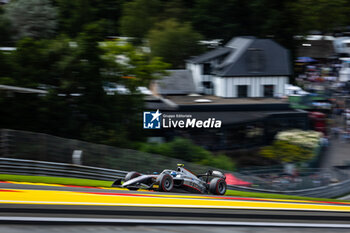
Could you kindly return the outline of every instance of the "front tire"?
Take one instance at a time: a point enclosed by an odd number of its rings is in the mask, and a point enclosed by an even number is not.
[[[124,181],[125,179],[125,182],[135,178],[139,176],[141,176],[141,174],[137,172],[133,171],[128,173],[127,172],[127,176],[126,174]],[[137,191],[138,189],[139,188],[131,187],[126,187],[130,190],[133,191]]]
[[[215,195],[224,195],[226,191],[227,187],[227,185],[224,179],[222,178],[215,178],[210,181],[209,188],[210,193],[214,194]]]
[[[129,171],[125,177],[125,182],[135,178],[139,176],[141,176],[141,174],[137,172],[133,171],[130,172]]]
[[[167,174],[162,174],[157,178],[157,182],[159,186],[158,191],[169,192],[173,189],[174,184],[173,177],[171,175]]]

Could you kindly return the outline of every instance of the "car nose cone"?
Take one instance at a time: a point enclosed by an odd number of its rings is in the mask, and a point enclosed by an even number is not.
[[[148,177],[147,175],[142,175],[140,176],[139,176],[126,182],[122,184],[122,187],[126,187],[130,185],[135,184],[139,182]]]

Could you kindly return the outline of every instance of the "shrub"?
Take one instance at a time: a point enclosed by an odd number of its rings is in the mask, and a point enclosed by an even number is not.
[[[141,145],[140,150],[145,152],[164,155],[165,156],[176,158],[190,162],[193,162],[198,164],[210,166],[219,168],[227,170],[234,170],[235,165],[232,159],[223,154],[215,155],[199,146],[193,144],[190,140],[182,138],[176,138],[170,142],[157,144],[153,143],[145,143]]]

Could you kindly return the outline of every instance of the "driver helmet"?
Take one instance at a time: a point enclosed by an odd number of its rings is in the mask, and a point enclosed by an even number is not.
[[[174,171],[173,170],[170,174],[174,177],[176,177],[177,173]]]

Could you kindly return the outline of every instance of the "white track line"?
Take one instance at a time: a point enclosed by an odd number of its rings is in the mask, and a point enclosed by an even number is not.
[[[210,221],[188,220],[168,220],[146,219],[121,219],[99,218],[78,218],[56,217],[30,217],[4,216],[0,216],[0,221],[8,221],[27,222],[50,223],[90,223],[123,224],[161,224],[190,225],[206,225],[229,226],[233,226],[272,227],[293,227],[316,228],[350,228],[350,224],[338,224],[306,223],[300,223],[278,222],[252,222],[218,221]]]
[[[332,212],[350,212],[350,210],[346,210],[328,209],[322,209],[322,206],[327,206],[322,204],[320,208],[309,208],[273,207],[261,207],[257,206],[251,207],[243,206],[233,206],[211,205],[192,205],[170,204],[143,204],[139,203],[135,204],[131,203],[104,203],[96,202],[98,203],[92,202],[69,202],[61,201],[63,202],[55,201],[34,201],[4,200],[0,200],[0,204],[27,204],[60,205],[70,205],[77,206],[81,205],[88,206],[90,205],[95,206],[116,206],[139,207],[153,207],[176,208],[191,208],[226,209],[243,209],[266,210],[281,210],[304,211],[309,211]],[[294,205],[301,205],[303,204],[296,203]],[[328,205],[331,206],[333,205]]]

